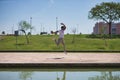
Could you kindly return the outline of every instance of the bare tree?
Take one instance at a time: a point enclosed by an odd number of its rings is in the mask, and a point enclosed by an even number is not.
[[[73,35],[72,43],[76,42],[75,41],[75,35],[77,30],[75,29],[77,28],[74,28],[72,29]]]

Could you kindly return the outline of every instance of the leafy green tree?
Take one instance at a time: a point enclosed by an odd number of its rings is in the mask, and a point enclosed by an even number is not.
[[[26,21],[20,21],[19,23],[20,29],[17,31],[23,31],[21,32],[25,33],[26,38],[27,40],[27,44],[29,44],[29,40],[26,33],[26,30],[31,29],[31,25]]]
[[[24,30],[33,29],[31,25],[26,21],[21,21],[20,20],[19,25],[23,31]]]
[[[120,3],[112,2],[103,2],[99,5],[97,5],[90,10],[89,13],[88,17],[89,19],[102,20],[106,22],[107,24],[108,22],[109,28],[109,34],[111,37],[111,26],[112,22],[120,20]]]

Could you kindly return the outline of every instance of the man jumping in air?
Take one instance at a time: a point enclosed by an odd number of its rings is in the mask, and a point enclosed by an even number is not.
[[[51,31],[52,34],[56,34],[59,33],[59,38],[56,40],[55,38],[54,40],[57,46],[59,46],[60,43],[62,43],[62,46],[63,44],[65,55],[66,53],[67,55],[66,50],[64,39],[64,32],[66,28],[65,24],[64,23],[60,23],[61,25],[61,30],[59,30],[55,32]]]

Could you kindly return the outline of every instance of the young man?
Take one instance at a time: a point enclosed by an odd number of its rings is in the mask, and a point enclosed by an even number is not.
[[[55,34],[59,33],[59,37],[58,40],[54,39],[55,42],[57,46],[61,43],[62,43],[62,46],[63,44],[65,55],[66,53],[67,55],[66,50],[64,39],[64,32],[66,28],[65,24],[63,23],[61,23],[61,30],[55,32],[51,31],[52,35],[54,33]]]

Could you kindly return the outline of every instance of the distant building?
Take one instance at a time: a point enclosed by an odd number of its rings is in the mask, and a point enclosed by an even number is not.
[[[116,34],[120,34],[120,23],[117,23],[116,26]]]
[[[104,34],[102,33],[106,34],[109,34],[109,25],[107,23],[103,22],[97,22],[93,28],[93,34]],[[112,23],[111,26],[111,33],[114,34],[119,35],[120,33],[120,23]]]

